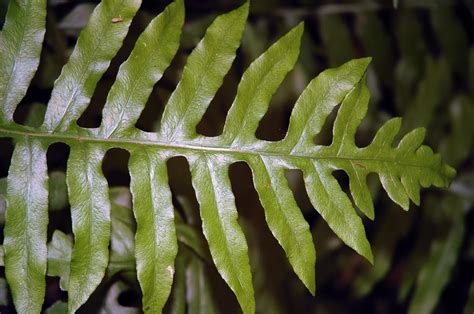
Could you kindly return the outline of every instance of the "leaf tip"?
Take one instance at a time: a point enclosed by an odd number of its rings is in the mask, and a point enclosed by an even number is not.
[[[402,117],[395,117],[391,119],[395,125],[399,127],[397,128],[400,128],[402,123]]]
[[[420,127],[416,129],[415,130],[421,135],[418,135],[424,139],[426,136],[426,128],[424,127]]]
[[[361,76],[361,79],[363,79],[368,67],[372,60],[372,57],[363,57],[365,58],[353,59],[351,60],[342,65],[341,67],[346,67],[346,66],[350,67],[353,71],[353,73],[356,73]]]
[[[164,13],[166,12],[172,16],[176,23],[180,25],[181,28],[184,22],[185,12],[185,7],[184,0],[175,0],[168,6],[166,8],[163,12]]]
[[[370,246],[369,247],[369,248],[367,252],[363,255],[372,266],[374,265],[374,258],[372,250]]]
[[[358,254],[362,256],[373,265],[374,263],[374,258],[372,250],[370,243],[365,235],[364,235],[363,239],[359,239],[360,241],[357,247],[353,247],[353,248]]]
[[[309,271],[303,276],[302,277],[300,273],[297,273],[297,274],[301,281],[307,289],[311,294],[311,295],[315,296],[316,285],[315,274],[315,261],[317,260],[313,259],[315,260],[311,262],[313,263],[307,263],[313,265],[308,268]]]
[[[173,4],[176,8],[179,13],[183,13],[184,16],[184,9],[185,7],[184,0],[175,0],[173,3]]]
[[[375,219],[375,213],[373,207],[372,208],[372,209],[366,212],[365,213],[367,218],[368,218],[372,221],[376,220]]]
[[[250,1],[248,0],[243,3],[245,4],[243,4],[234,11],[247,15],[248,15],[249,11],[250,3]]]
[[[409,206],[410,206],[409,200],[406,201],[408,202],[404,202],[399,204],[402,208],[403,210],[407,211],[409,210]]]
[[[223,18],[225,19],[232,24],[234,24],[240,32],[243,32],[248,17],[249,11],[249,1],[247,1],[239,7],[217,18]]]
[[[304,22],[300,22],[285,35],[286,38],[286,36],[291,37],[292,41],[295,42],[296,40],[297,44],[294,44],[295,47],[299,47],[304,30]]]
[[[357,59],[354,60],[357,62],[366,69],[372,61],[373,58],[369,56],[370,57],[366,57]]]
[[[68,304],[68,309],[67,313],[74,313],[78,310],[79,306],[74,302],[73,301],[69,301]]]
[[[310,283],[308,283],[307,287],[309,291],[313,297],[316,295],[316,288],[315,279],[313,278]]]
[[[303,21],[299,23],[293,28],[297,31],[297,32],[302,34],[304,30],[304,21]]]
[[[413,203],[417,206],[420,206],[421,202],[419,194],[416,198],[412,199]]]
[[[450,183],[457,173],[456,169],[448,165],[449,164],[444,164],[443,166],[442,173],[445,178],[446,183],[445,184],[446,188]]]

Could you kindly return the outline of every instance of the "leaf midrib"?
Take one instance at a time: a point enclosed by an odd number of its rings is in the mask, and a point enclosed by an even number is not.
[[[152,158],[150,155],[149,151],[145,149],[145,152],[147,159],[146,163],[149,182],[150,191],[147,196],[150,202],[153,214],[151,219],[153,220],[153,244],[151,250],[153,250],[153,257],[157,262],[159,259],[159,255],[157,252],[157,248],[159,244],[155,235],[159,234],[159,230],[156,230],[160,222],[156,222],[157,217],[156,212],[156,208],[153,200],[157,199],[153,188],[155,176],[154,169],[149,169],[153,167],[152,162]],[[147,289],[149,292],[148,296],[156,296],[160,292],[156,293],[157,288],[159,285],[157,275],[159,272],[157,269],[157,263],[151,263],[153,278],[152,277],[153,283],[151,290]],[[142,302],[148,303],[148,305],[153,304],[150,306],[154,307],[158,301],[157,299],[148,297],[146,302],[145,298]]]
[[[206,171],[207,171],[211,181],[210,188],[214,197],[212,198],[213,204],[218,216],[217,222],[216,226],[220,229],[219,230],[220,235],[225,235],[223,236],[225,243],[225,252],[226,258],[230,261],[230,265],[233,271],[232,272],[237,281],[240,292],[236,291],[234,285],[228,282],[231,287],[231,289],[235,291],[237,296],[242,293],[242,294],[246,294],[247,289],[243,288],[246,286],[242,281],[242,272],[239,266],[240,263],[237,260],[237,266],[235,260],[238,256],[237,257],[230,252],[234,245],[229,241],[228,232],[226,232],[226,228],[224,225],[224,220],[222,214],[229,214],[229,212],[221,213],[221,209],[219,209],[218,200],[219,193],[216,189],[216,182],[212,172],[213,165],[210,162],[208,157],[204,156],[206,163]],[[216,258],[213,256],[214,261],[216,262]],[[227,275],[230,282],[230,275]],[[237,215],[233,218],[237,219]],[[211,242],[217,242],[216,240]]]
[[[420,163],[406,162],[395,159],[377,157],[371,158],[358,156],[354,157],[331,155],[326,154],[322,155],[309,154],[294,153],[288,154],[276,151],[253,150],[246,147],[242,148],[229,147],[225,147],[214,145],[208,145],[200,143],[178,142],[170,143],[159,140],[157,133],[155,139],[123,138],[100,138],[91,136],[87,136],[68,134],[55,134],[44,132],[34,132],[27,130],[16,130],[0,127],[0,134],[12,137],[24,136],[47,139],[57,142],[63,142],[67,143],[72,141],[82,143],[86,142],[110,145],[114,145],[119,148],[123,148],[128,145],[136,145],[161,148],[168,150],[188,150],[200,152],[217,153],[228,155],[255,155],[288,160],[295,159],[327,161],[344,161],[377,162],[393,164],[400,166],[438,170],[421,162]],[[145,134],[155,136],[155,133],[142,132]]]
[[[88,256],[94,256],[94,251],[89,250],[94,247],[92,239],[90,235],[94,233],[94,204],[91,197],[89,200],[90,209],[87,213],[91,213],[86,225],[87,231],[85,234],[87,235],[87,242]],[[88,184],[86,187],[88,191],[87,195],[93,195],[90,191],[90,187],[94,187],[93,180],[89,174],[90,167],[88,165],[85,174]],[[86,263],[87,275],[95,275],[91,269],[93,269],[90,258],[86,258]],[[82,280],[78,283],[79,289],[76,289],[82,293],[87,289],[86,281]],[[71,254],[71,264],[72,266],[73,257],[78,254],[75,250],[75,246],[74,244]],[[84,156],[85,160],[88,160],[88,151],[85,149],[81,149],[81,152],[84,152]],[[78,230],[73,230],[76,237]],[[78,257],[87,256],[81,253]],[[72,288],[69,283],[69,290]],[[74,280],[70,280],[70,283]],[[84,226],[79,226],[80,228]]]

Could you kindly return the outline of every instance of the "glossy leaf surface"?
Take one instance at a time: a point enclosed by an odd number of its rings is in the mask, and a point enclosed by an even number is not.
[[[71,147],[71,155],[68,161],[67,181],[70,198],[72,225],[74,236],[74,245],[71,257],[71,264],[69,286],[69,312],[76,311],[87,299],[100,283],[105,273],[109,257],[109,247],[111,228],[110,207],[107,182],[101,171],[101,164],[105,153],[103,148],[89,145],[76,145]]]
[[[86,26],[82,31],[75,48],[68,62],[63,68],[60,76],[55,83],[48,106],[43,127],[46,131],[51,132],[58,130],[65,131],[74,126],[76,121],[88,106],[96,85],[120,47],[134,16],[140,5],[140,0],[105,0],[96,7]],[[113,19],[119,17],[123,20],[119,23],[113,23]]]
[[[315,292],[315,268],[316,255],[308,225],[298,207],[285,175],[287,169],[300,169],[303,173],[305,186],[313,206],[339,238],[371,262],[372,252],[356,207],[372,220],[375,216],[373,202],[367,183],[368,173],[376,173],[390,198],[406,210],[411,200],[418,205],[420,186],[447,186],[454,173],[429,147],[423,145],[424,129],[416,129],[406,134],[395,148],[394,142],[401,127],[401,118],[389,119],[378,131],[371,143],[365,147],[358,147],[355,142],[356,131],[367,113],[369,93],[365,80],[369,58],[352,60],[337,68],[324,71],[309,83],[296,102],[290,118],[288,131],[284,139],[272,142],[259,139],[254,134],[269,108],[271,99],[297,60],[303,25],[297,25],[254,61],[244,73],[221,135],[213,137],[198,135],[196,129],[234,61],[248,14],[248,3],[215,19],[188,58],[181,79],[165,107],[159,133],[145,132],[135,126],[154,86],[171,62],[178,48],[184,17],[184,2],[178,0],[152,21],[137,41],[130,57],[122,65],[107,98],[100,128],[92,129],[80,128],[76,122],[89,104],[97,83],[119,49],[140,3],[136,0],[103,0],[91,16],[53,89],[43,125],[39,128],[17,124],[11,118],[24,90],[19,89],[0,115],[0,137],[14,138],[15,146],[8,178],[6,203],[5,254],[6,273],[18,312],[40,312],[45,288],[48,193],[46,153],[51,144],[61,142],[70,146],[66,177],[74,237],[67,286],[69,294],[68,311],[73,312],[80,308],[102,281],[111,258],[119,251],[113,237],[110,254],[111,227],[117,239],[119,231],[112,223],[108,184],[101,168],[106,152],[114,147],[130,152],[129,167],[134,217],[137,224],[134,247],[138,278],[143,294],[143,311],[152,313],[161,312],[169,296],[174,277],[178,235],[184,243],[206,260],[210,259],[199,238],[193,236],[197,229],[183,227],[182,222],[175,226],[174,211],[166,161],[177,156],[185,156],[190,166],[193,186],[199,203],[203,232],[218,272],[234,293],[244,313],[254,313],[255,304],[247,242],[238,220],[238,213],[228,168],[237,161],[247,162],[252,171],[254,184],[265,212],[265,217],[271,232],[283,249],[293,269],[311,293]],[[314,140],[338,105],[331,145],[317,145]],[[348,175],[352,201],[332,174],[340,169]],[[196,310],[205,309],[210,295],[194,293],[188,296]],[[203,286],[202,268],[195,263],[188,267],[198,273],[188,279]],[[17,66],[27,83],[30,72],[22,69],[30,66],[20,59]],[[57,269],[52,263],[50,273],[66,279],[67,269]],[[57,252],[58,235],[50,245],[50,256]],[[13,71],[1,79],[15,79]],[[0,63],[3,72],[9,67]],[[8,43],[0,42],[3,50]]]
[[[0,34],[0,121],[13,121],[13,114],[17,105],[25,95],[30,82],[34,75],[39,64],[41,50],[45,32],[46,16],[46,0],[28,0],[23,2],[17,1],[10,1],[4,26]]]
[[[208,241],[210,250],[215,264],[221,275],[235,293],[244,313],[253,313],[255,309],[247,244],[243,233],[237,221],[237,213],[228,175],[228,168],[224,166],[215,158],[202,155],[191,162],[191,171],[193,178],[193,184],[200,207],[201,216],[203,223],[203,231]]]
[[[137,277],[144,292],[143,301],[143,309],[153,313],[161,311],[170,293],[175,270],[174,262],[177,252],[177,241],[174,223],[174,211],[170,189],[168,185],[168,178],[166,166],[163,156],[157,151],[145,149],[134,150],[130,160],[131,188],[133,199],[134,214],[137,222],[137,230],[135,240],[135,255],[137,263]]]
[[[5,270],[7,279],[12,291],[15,306],[19,312],[40,312],[45,292],[45,278],[47,262],[47,253],[46,242],[48,218],[48,202],[46,152],[45,146],[39,141],[25,137],[18,141],[13,154],[7,184],[7,200],[6,220],[4,234]]]

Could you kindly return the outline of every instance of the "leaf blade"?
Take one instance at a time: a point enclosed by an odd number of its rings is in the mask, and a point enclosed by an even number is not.
[[[274,161],[261,157],[251,159],[250,163],[253,174],[253,180],[261,202],[265,211],[265,217],[268,225],[272,233],[286,252],[287,257],[295,272],[311,293],[315,295],[315,270],[316,254],[309,226],[298,207],[284,175],[284,169]]]
[[[267,110],[272,96],[276,91],[288,72],[293,68],[299,53],[299,45],[294,44],[300,42],[303,31],[303,24],[299,24],[274,44],[270,48],[251,64],[242,77],[238,87],[237,94],[227,116],[222,135],[226,143],[238,147],[255,141],[255,134],[260,120]]]
[[[7,190],[7,200],[6,221],[4,233],[5,270],[7,279],[12,292],[16,310],[23,313],[40,313],[45,293],[45,278],[47,263],[47,249],[46,245],[48,217],[48,203],[46,149],[41,142],[34,139],[25,138],[17,142],[13,155],[8,177]],[[25,190],[27,197],[23,197]]]
[[[350,61],[337,68],[324,71],[309,83],[307,87],[300,96],[297,101],[290,117],[290,122],[287,134],[282,143],[283,148],[287,151],[296,152],[307,146],[313,146],[313,137],[319,134],[326,118],[335,106],[339,104],[348,92],[363,78],[371,58],[364,58]]]
[[[328,150],[332,152],[335,156],[340,156],[358,149],[355,140],[356,131],[358,127],[367,113],[369,100],[370,96],[368,88],[363,79],[349,92],[342,103],[335,120],[333,130],[333,140]],[[350,167],[343,167],[349,178],[350,191],[355,204],[367,217],[374,220],[374,207],[371,195],[366,182],[368,172],[363,164],[355,161],[350,161]]]
[[[103,0],[96,8],[92,14],[86,26],[80,34],[75,48],[69,60],[62,70],[61,74],[55,83],[48,105],[47,110],[42,128],[50,132],[57,130],[64,132],[71,128],[89,104],[96,85],[120,47],[130,25],[131,20],[140,6],[141,0]],[[113,23],[113,19],[120,17],[122,21],[118,23]]]
[[[361,219],[357,214],[348,197],[341,189],[336,179],[332,176],[330,168],[326,168],[320,163],[314,162],[306,164],[303,168],[304,179],[307,192],[312,204],[321,215],[335,233],[349,246],[372,263],[373,263],[373,257],[369,242],[366,237],[364,227]]]
[[[103,110],[103,120],[99,133],[106,138],[114,135],[123,136],[134,127],[156,82],[162,77],[163,73],[169,66],[179,47],[179,40],[184,19],[184,7],[183,0],[179,0],[169,5],[160,15],[153,19],[138,39],[128,59],[120,67],[116,80],[112,86]]]
[[[67,180],[71,209],[72,227],[74,235],[74,244],[71,257],[69,287],[68,288],[69,295],[68,312],[74,312],[85,302],[100,283],[105,274],[109,258],[108,248],[110,240],[111,229],[110,206],[107,181],[102,174],[101,165],[105,152],[103,147],[87,145],[72,145],[67,166]]]
[[[37,69],[39,64],[42,45],[44,39],[46,19],[46,0],[29,0],[22,3],[15,1],[10,1],[4,26],[0,34],[0,80],[0,121],[13,122],[13,116],[16,106],[25,95],[29,84],[33,77]]]
[[[202,155],[195,157],[190,161],[193,185],[199,202],[204,234],[208,242],[212,257],[217,268],[222,277],[234,292],[244,313],[253,313],[255,309],[255,304],[248,253],[248,247],[243,233],[237,221],[237,213],[228,175],[228,166],[224,166],[216,157]]]
[[[135,254],[137,265],[137,274],[143,293],[143,308],[145,312],[155,313],[161,312],[170,294],[173,281],[175,258],[178,250],[176,232],[174,224],[174,210],[171,193],[168,183],[168,177],[165,159],[158,151],[134,150],[131,155],[129,164],[131,179],[131,189],[133,197],[133,207],[137,225],[137,229],[135,237]],[[152,212],[152,220],[149,216],[150,208]]]
[[[205,36],[189,56],[180,82],[168,101],[162,116],[162,123],[159,136],[169,142],[179,139],[192,138],[195,134],[195,128],[221,84],[235,57],[236,49],[238,48],[248,14],[249,4],[247,2],[239,8],[216,18],[206,32]]]

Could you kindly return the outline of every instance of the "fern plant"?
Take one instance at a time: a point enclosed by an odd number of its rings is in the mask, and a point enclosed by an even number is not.
[[[189,56],[180,81],[165,107],[159,132],[154,133],[138,130],[135,125],[155,84],[169,65],[178,49],[184,17],[184,0],[176,0],[151,22],[138,39],[130,56],[121,66],[104,106],[102,124],[97,128],[82,128],[76,122],[88,105],[98,81],[117,52],[140,5],[140,0],[104,0],[97,6],[81,34],[70,58],[55,83],[42,126],[35,128],[14,123],[13,114],[37,68],[45,29],[46,0],[11,0],[3,30],[0,35],[0,137],[13,138],[15,145],[7,181],[7,206],[3,250],[6,275],[17,311],[21,313],[39,313],[43,303],[47,262],[48,197],[46,151],[51,144],[61,142],[71,147],[67,168],[67,182],[74,238],[68,285],[68,312],[75,312],[85,302],[102,280],[108,263],[111,221],[107,182],[100,168],[108,149],[121,148],[130,152],[129,167],[134,214],[137,224],[135,239],[136,272],[143,294],[143,310],[152,313],[161,312],[171,290],[177,246],[174,216],[166,164],[170,157],[183,156],[188,160],[202,220],[202,228],[218,271],[232,290],[245,313],[254,313],[255,305],[246,239],[237,221],[237,212],[228,174],[229,166],[236,161],[245,161],[252,168],[254,184],[264,209],[269,228],[284,250],[295,272],[311,293],[315,293],[315,252],[309,227],[298,207],[284,175],[286,169],[302,169],[307,191],[313,206],[343,242],[372,262],[372,253],[362,222],[351,201],[331,173],[341,169],[348,174],[353,202],[369,219],[374,219],[374,209],[366,178],[369,173],[377,173],[389,197],[403,208],[408,210],[410,199],[418,205],[420,186],[446,186],[455,173],[431,149],[423,145],[424,130],[420,128],[405,135],[396,147],[392,145],[401,125],[401,118],[388,120],[367,147],[357,147],[355,143],[356,130],[367,111],[369,96],[365,75],[370,59],[353,60],[338,68],[325,71],[310,82],[295,104],[286,138],[273,142],[256,139],[255,132],[269,105],[270,99],[297,60],[303,25],[297,25],[251,64],[243,75],[220,137],[207,137],[197,134],[196,128],[233,62],[248,15],[248,3],[229,13],[217,17],[207,30],[205,36]],[[329,146],[315,145],[314,141],[328,116],[340,104],[334,125],[332,142]]]

